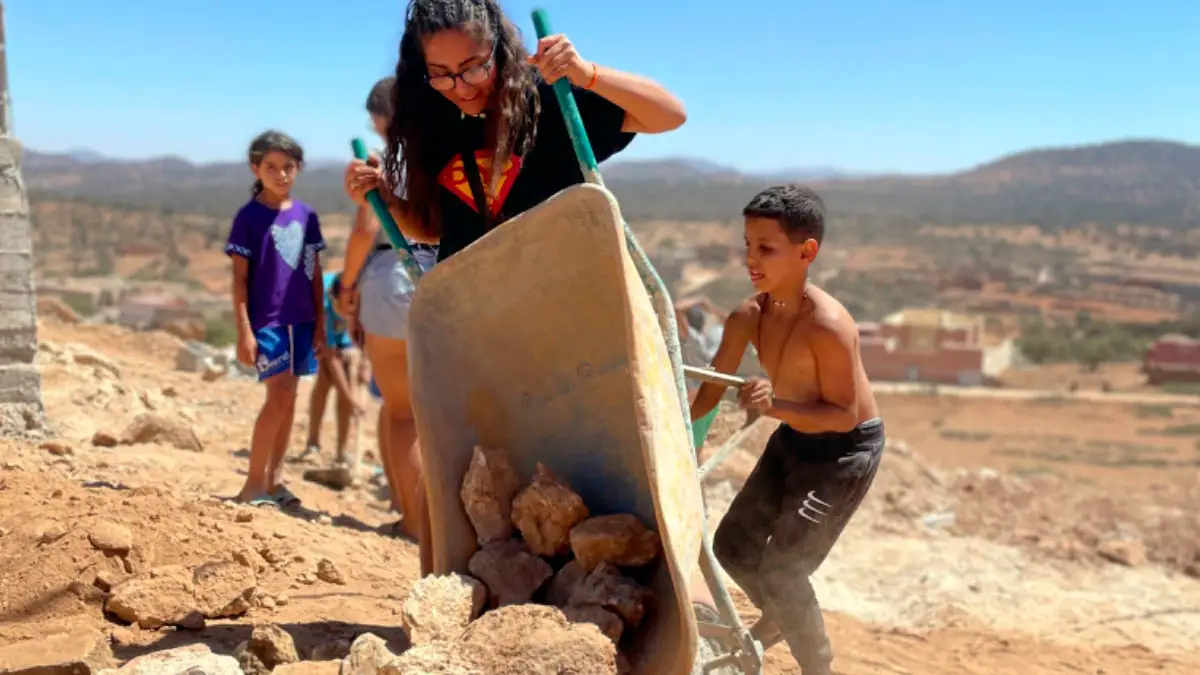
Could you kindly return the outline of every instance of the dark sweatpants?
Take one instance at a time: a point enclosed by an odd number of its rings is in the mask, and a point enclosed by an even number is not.
[[[882,421],[874,418],[845,433],[803,434],[784,424],[773,433],[759,461],[714,534],[713,549],[722,566],[766,617],[777,623],[804,675],[823,675],[829,672],[832,654],[819,606],[808,577],[820,566],[866,494],[877,471],[885,441]]]

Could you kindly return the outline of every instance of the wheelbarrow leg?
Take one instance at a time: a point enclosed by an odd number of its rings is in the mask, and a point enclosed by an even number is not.
[[[718,640],[729,652],[705,663],[698,663],[698,672],[706,675],[730,668],[745,675],[762,675],[763,648],[741,622],[726,585],[712,547],[712,539],[706,522],[703,532],[700,561],[701,571],[712,594],[721,623],[720,625],[703,622],[699,624],[700,637]]]

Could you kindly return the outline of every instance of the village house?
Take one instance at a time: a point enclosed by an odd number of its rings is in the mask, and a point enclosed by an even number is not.
[[[907,309],[888,316],[881,322],[859,324],[860,350],[864,366],[870,379],[878,381],[921,382],[968,386],[995,385],[1000,375],[1013,363],[1014,351],[1012,340],[1006,337],[994,338],[986,333],[984,319],[939,309]]]
[[[86,316],[93,314],[105,308],[117,305],[128,291],[128,282],[118,277],[91,277],[93,278],[69,279],[52,278],[40,280],[37,285],[37,294],[39,298],[52,298],[60,300],[76,311]]]
[[[144,292],[127,296],[118,307],[117,324],[137,330],[146,330],[160,327],[173,321],[197,317],[195,310],[190,309],[189,304],[186,300],[175,295],[152,292]]]
[[[1144,355],[1143,368],[1149,384],[1156,385],[1171,382],[1200,382],[1200,341],[1178,334],[1169,334],[1161,337],[1148,348]]]

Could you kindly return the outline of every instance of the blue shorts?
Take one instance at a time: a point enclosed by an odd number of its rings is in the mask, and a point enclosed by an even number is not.
[[[257,344],[257,354],[256,367],[260,382],[282,373],[289,372],[297,376],[306,376],[315,374],[319,366],[313,347],[315,321],[287,326],[272,326],[258,329],[254,333]]]

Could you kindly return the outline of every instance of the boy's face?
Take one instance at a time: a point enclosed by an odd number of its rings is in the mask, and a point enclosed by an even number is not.
[[[288,195],[295,179],[300,170],[300,165],[294,158],[284,152],[272,151],[265,154],[261,162],[251,167],[254,174],[263,184],[264,188],[277,195]]]
[[[815,240],[809,239],[799,243],[792,241],[779,223],[774,219],[747,217],[745,222],[746,264],[752,283],[759,292],[781,291],[801,284],[806,280],[808,268],[816,257],[819,247]]]

